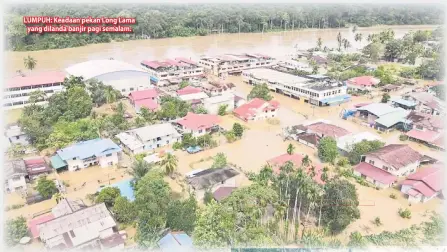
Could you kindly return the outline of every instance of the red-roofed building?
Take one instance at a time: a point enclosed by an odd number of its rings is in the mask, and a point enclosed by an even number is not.
[[[444,174],[443,167],[435,166],[428,167],[409,176],[401,184],[401,192],[408,195],[408,200],[412,202],[425,202],[437,196],[442,194],[444,184],[443,180],[444,178]]]
[[[296,125],[291,127],[290,134],[291,138],[301,143],[313,148],[317,147],[321,138],[326,137],[331,137],[335,139],[349,134],[352,133],[340,127],[324,122],[317,122],[307,125]]]
[[[287,162],[291,162],[293,163],[295,167],[300,168],[302,164],[303,156],[299,154],[294,154],[290,155],[288,153],[281,155],[271,159],[266,162],[271,165],[275,174],[280,174],[280,168],[286,164]],[[314,181],[320,184],[324,184],[325,182],[321,180],[321,176],[323,172],[321,164],[312,162],[309,166],[306,171],[309,174],[311,174],[312,166],[316,167],[315,168],[315,176],[313,177]]]
[[[50,72],[45,72],[35,73],[20,75],[14,77],[6,81],[4,97],[3,102],[3,106],[7,109],[11,109],[20,108],[26,106],[28,103],[30,93],[36,91],[42,91],[47,95],[45,100],[53,94],[64,90],[64,86],[62,84],[66,76],[66,74],[62,72],[56,72],[52,71]],[[46,101],[41,101],[40,104]]]
[[[356,166],[354,170],[354,174],[363,178],[367,181],[375,185],[380,188],[387,188],[392,186],[397,179],[397,177],[390,173],[381,169],[380,169],[369,163],[362,162]]]
[[[372,152],[370,152],[362,156],[362,162],[368,163],[378,168],[388,172],[392,174],[397,177],[406,176],[415,172],[419,166],[421,161],[423,157],[420,153],[414,150],[407,145],[399,144],[390,144]]]
[[[186,116],[179,120],[177,122],[183,134],[187,133],[191,133],[195,137],[201,136],[210,133],[219,129],[219,125],[220,120],[217,115],[203,114],[197,114],[189,112]]]
[[[371,76],[361,76],[359,77],[355,77],[350,79],[346,81],[347,87],[349,89],[357,91],[371,91],[373,87],[380,83],[380,80]]]
[[[235,109],[233,112],[235,116],[245,121],[256,120],[260,120],[269,118],[276,117],[279,106],[279,102],[275,101],[267,101],[257,98],[256,98],[248,102]]]
[[[24,159],[25,165],[26,168],[30,179],[33,179],[40,175],[44,174],[48,174],[52,172],[52,168],[46,163],[43,157],[33,157],[35,158],[30,158]]]
[[[51,213],[43,215],[42,215],[32,219],[28,222],[28,228],[31,233],[33,239],[35,239],[39,238],[39,231],[37,227],[38,225],[49,221],[54,219],[55,218],[53,214]]]
[[[196,63],[191,60],[183,58],[175,58],[175,60],[169,59],[162,61],[149,61],[145,60],[140,63],[151,75],[150,79],[152,84],[163,86],[174,84],[178,84],[182,80],[189,80],[193,78],[200,78],[204,77],[204,73],[203,68]]]
[[[434,116],[426,113],[412,111],[407,117],[408,120],[412,121],[413,129],[406,133],[410,140],[421,142],[431,147],[438,148],[444,151],[445,147],[444,142],[443,143],[444,135],[443,129],[444,127],[442,117],[438,116]]]
[[[159,92],[155,89],[148,89],[146,90],[134,91],[130,93],[128,97],[130,101],[130,102],[135,109],[138,114],[140,110],[140,109],[144,107],[151,111],[155,111],[158,107],[158,103],[157,103],[159,95]]]
[[[176,92],[179,96],[184,95],[200,93],[203,91],[199,88],[190,86],[187,86],[183,88],[176,91]]]

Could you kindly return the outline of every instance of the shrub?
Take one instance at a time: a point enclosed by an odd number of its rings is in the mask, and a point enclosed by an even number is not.
[[[393,193],[389,195],[390,198],[395,199],[397,198],[395,194]]]
[[[180,142],[175,142],[172,147],[174,150],[178,150],[182,148],[182,143]]]
[[[45,177],[40,177],[37,184],[36,189],[39,193],[41,195],[45,198],[51,198],[53,194],[57,193],[58,191],[58,190],[54,181],[53,180],[49,180],[44,176]]]
[[[408,140],[408,136],[403,134],[402,133],[399,137],[400,142],[401,141],[405,141]]]
[[[14,204],[16,205],[9,206],[8,205],[5,209],[6,212],[12,210],[18,209],[24,207],[24,204]]]
[[[236,136],[233,130],[229,131],[228,130],[225,134],[225,136],[227,140],[227,142],[231,143],[235,141],[236,140]]]
[[[212,192],[210,190],[206,190],[206,192],[205,192],[203,200],[205,204],[208,204],[212,202],[213,200],[214,202],[214,198]]]
[[[63,182],[62,180],[62,183],[64,186],[68,188],[69,186],[70,188],[70,185],[68,181],[64,180]]]
[[[349,164],[349,160],[345,157],[340,157],[337,163],[338,166],[345,167]]]
[[[228,106],[227,104],[222,104],[224,105],[220,105],[218,110],[218,114],[219,116],[223,116],[226,115]]]
[[[403,210],[400,208],[398,212],[399,214],[402,218],[411,219],[411,211],[408,209]]]

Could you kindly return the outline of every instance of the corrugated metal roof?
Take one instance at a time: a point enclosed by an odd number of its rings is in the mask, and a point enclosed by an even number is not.
[[[121,151],[120,147],[113,142],[112,140],[108,139],[102,139],[99,138],[85,141],[77,143],[63,149],[57,151],[57,153],[62,160],[69,160],[75,158],[83,159],[94,156],[100,156]]]
[[[70,75],[77,76],[82,76],[86,80],[110,73],[124,71],[128,71],[137,72],[143,74],[147,74],[149,79],[150,74],[142,69],[131,64],[125,62],[114,60],[92,60],[72,65],[64,70]]]

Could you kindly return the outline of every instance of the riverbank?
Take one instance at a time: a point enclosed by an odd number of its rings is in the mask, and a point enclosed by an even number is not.
[[[315,48],[318,38],[322,38],[323,46],[334,47],[338,44],[336,39],[338,32],[350,41],[353,49],[362,47],[368,44],[366,40],[367,35],[380,32],[387,29],[393,29],[397,38],[401,37],[406,33],[413,30],[435,30],[438,25],[422,25],[420,26],[382,26],[358,28],[357,33],[362,33],[365,39],[359,42],[354,40],[354,35],[351,28],[333,29],[309,29],[263,33],[245,33],[217,34],[206,36],[185,37],[139,40],[94,44],[72,48],[19,52],[6,52],[5,57],[9,61],[5,71],[8,76],[15,75],[17,70],[21,70],[26,74],[23,59],[29,55],[34,58],[37,62],[34,72],[52,70],[62,70],[71,65],[89,60],[112,58],[130,63],[138,66],[142,60],[160,60],[166,58],[184,57],[198,60],[201,55],[214,55],[228,53],[264,53],[280,58],[295,52],[295,46],[301,49]]]

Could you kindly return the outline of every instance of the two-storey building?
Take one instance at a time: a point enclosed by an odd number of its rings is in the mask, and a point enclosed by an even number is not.
[[[263,67],[269,67],[275,65],[275,59],[269,56],[260,54],[228,54],[212,57],[207,56],[201,57],[199,61],[199,65],[203,67],[207,71],[217,76],[225,76],[229,74],[241,73],[244,70]]]
[[[23,145],[21,146],[26,146],[30,144],[29,142],[28,135],[24,132],[23,131],[20,126],[16,125],[9,125],[6,130],[5,132],[6,138],[7,136],[8,141],[11,145],[18,144]]]
[[[25,162],[24,161],[24,160],[19,159],[21,160],[10,160],[5,162],[4,166],[5,182],[5,186],[6,192],[8,192],[25,191],[27,187],[26,180],[26,176],[28,175]]]
[[[277,115],[277,111],[279,108],[279,102],[275,101],[266,101],[259,98],[256,98],[242,105],[234,110],[233,113],[235,116],[245,121],[253,121],[276,117]]]
[[[3,105],[5,109],[12,109],[21,108],[25,106],[29,103],[29,99],[31,94],[36,91],[41,91],[45,94],[43,100],[39,100],[36,104],[42,104],[46,102],[49,97],[55,93],[62,91],[64,88],[63,84],[65,77],[65,73],[61,72],[45,72],[25,74],[19,75],[7,80],[4,89],[4,94]]]
[[[177,84],[184,80],[190,81],[188,80],[195,78],[203,77],[204,73],[203,68],[193,61],[189,59],[183,58],[176,58],[173,60],[169,59],[162,61],[149,61],[145,60],[141,62],[142,67],[150,73],[151,75],[150,79],[152,84],[159,86],[164,86],[172,84]]]
[[[219,130],[219,124],[220,120],[217,115],[203,114],[197,114],[189,112],[186,116],[176,121],[177,127],[178,125],[179,130],[182,134],[191,133],[193,137],[197,137],[214,132]]]
[[[426,113],[412,111],[406,118],[411,122],[410,126],[411,130],[406,133],[410,140],[423,143],[431,147],[437,148],[443,150],[445,149],[444,138],[444,129],[443,118],[439,116],[434,116],[430,114],[424,114]]]
[[[355,167],[354,175],[355,174],[364,178],[370,182],[381,188],[391,187],[397,179],[399,177],[407,176],[413,173],[415,173],[420,164],[420,162],[423,156],[418,152],[414,150],[407,145],[399,144],[392,144],[383,147],[375,151],[368,153],[361,157],[361,163]]]
[[[79,142],[68,147],[58,150],[55,155],[51,159],[51,164],[54,169],[58,170],[64,168],[68,168],[69,171],[73,171],[86,168],[90,166],[98,165],[101,167],[107,167],[117,165],[119,161],[121,150],[121,148],[109,139],[104,139],[98,138],[96,139]]]
[[[150,151],[176,142],[181,141],[181,135],[177,131],[172,124],[168,123],[160,124],[151,125],[123,132],[115,136],[120,140],[120,141],[124,148],[124,149],[133,154],[138,154],[144,152]]]
[[[302,99],[306,102],[318,106],[327,106],[339,104],[350,100],[350,95],[347,94],[347,88],[343,83],[325,78],[320,80],[313,78],[307,78],[301,77],[267,68],[262,68],[258,69],[253,69],[242,72],[244,82],[252,85],[267,84],[270,90],[298,99]]]

